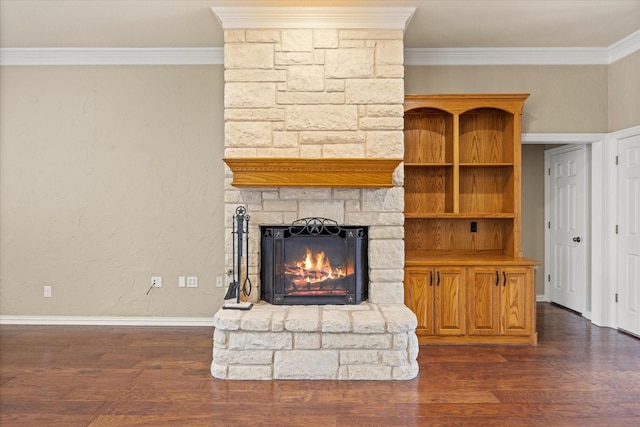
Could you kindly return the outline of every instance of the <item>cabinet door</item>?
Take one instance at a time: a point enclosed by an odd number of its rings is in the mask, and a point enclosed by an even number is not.
[[[417,318],[417,327],[416,331],[417,335],[434,335],[434,321],[433,308],[434,302],[433,279],[434,273],[431,268],[420,268],[418,269],[405,269],[404,292],[404,299],[405,305],[415,313]]]
[[[535,296],[533,292],[533,269],[529,267],[509,267],[502,269],[501,304],[501,329],[500,333],[504,335],[528,335],[532,334],[534,330],[535,316],[534,306],[535,302]]]
[[[501,283],[502,280],[499,269],[495,267],[477,267],[469,269],[469,280],[467,300],[467,313],[468,335],[499,335],[499,330]]]
[[[465,276],[465,269],[460,267],[440,267],[435,269],[435,335],[465,335],[465,294],[464,290]]]

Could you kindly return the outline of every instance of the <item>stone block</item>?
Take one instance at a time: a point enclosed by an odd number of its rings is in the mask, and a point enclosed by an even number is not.
[[[380,225],[385,226],[404,226],[404,214],[401,212],[358,212],[346,215],[346,222],[352,224],[366,224],[372,226]]]
[[[404,72],[405,70],[403,65],[376,65],[375,70],[375,74],[376,78],[389,78],[404,79]]]
[[[364,364],[371,365],[379,363],[379,350],[341,350],[340,353],[340,365],[353,365]]]
[[[298,203],[298,211],[300,218],[313,217],[320,217],[332,219],[340,224],[343,223],[344,217],[344,202],[341,200],[300,200]]]
[[[276,100],[279,105],[293,105],[297,104],[312,105],[318,105],[331,104],[340,105],[344,104],[345,97],[343,92],[285,92],[281,91],[276,94]]]
[[[313,52],[276,52],[274,60],[276,66],[297,65],[314,65],[315,56]]]
[[[334,29],[313,29],[313,47],[317,49],[328,48],[334,49],[339,47],[339,43],[338,30]]]
[[[369,300],[371,303],[382,304],[403,304],[404,300],[404,286],[402,282],[395,283],[393,282],[370,282],[369,293]]]
[[[287,127],[288,130],[299,130],[303,131],[316,130],[324,131],[339,130],[358,130],[358,121],[357,106],[339,105],[286,105]]]
[[[294,350],[290,351],[279,351],[274,354],[274,379],[322,379],[329,380],[338,378],[338,352],[329,350]]]
[[[418,376],[419,370],[419,366],[416,361],[408,365],[393,367],[392,370],[392,380],[410,380]]]
[[[280,189],[280,197],[282,200],[291,199],[309,200],[324,199],[330,199],[331,193],[331,188],[320,188],[306,187],[294,188],[284,187]]]
[[[296,332],[307,332],[320,331],[319,318],[319,310],[318,306],[292,306],[289,310],[289,312],[284,322],[285,330]]]
[[[241,329],[247,331],[267,331],[271,330],[271,316],[268,314],[256,311],[248,310],[241,318]]]
[[[403,304],[379,304],[379,308],[387,323],[387,330],[391,333],[402,333],[415,330],[417,326],[417,319],[415,314],[407,307]]]
[[[401,105],[404,101],[404,81],[401,79],[370,79],[350,79],[345,82],[345,88],[346,102],[349,104],[375,104],[384,103]]]
[[[351,313],[353,324],[353,331],[357,334],[368,334],[385,333],[385,321],[381,313],[377,311],[363,311],[361,312],[355,312]]]
[[[324,67],[320,65],[293,65],[288,68],[287,86],[289,91],[310,91],[312,92],[324,90]]]
[[[281,50],[284,52],[311,52],[313,49],[313,29],[285,29],[281,31]]]
[[[323,158],[362,158],[366,157],[366,146],[363,144],[331,144],[327,145],[323,145]]]
[[[247,42],[262,43],[278,43],[281,39],[279,30],[272,30],[268,29],[262,30],[255,30],[251,29],[245,31],[245,38]]]
[[[303,131],[300,134],[300,144],[357,144],[364,144],[367,140],[367,135],[364,133],[356,131],[337,132],[333,131],[317,131],[313,132]]]
[[[321,346],[321,337],[320,333],[294,333],[293,335],[294,345],[293,343],[294,349],[319,349]]]
[[[273,369],[272,365],[234,365],[227,368],[227,379],[232,380],[273,380]]]
[[[365,211],[372,211],[376,212],[385,211],[392,211],[401,212],[404,208],[404,189],[401,187],[393,187],[391,188],[363,189],[362,194],[362,209]]]
[[[374,64],[375,50],[368,48],[349,48],[341,49],[329,50],[325,51],[325,72],[327,77],[332,78],[370,78],[374,76]]]
[[[229,340],[228,349],[233,350],[253,350],[260,349],[267,350],[292,349],[292,337],[291,333],[285,332],[274,333],[272,332],[246,332],[240,331],[229,334]]]
[[[263,203],[263,211],[296,211],[297,213],[298,207],[298,203],[294,200],[264,200]]]
[[[407,351],[405,348],[404,350],[382,350],[379,352],[381,359],[382,364],[389,366],[400,366],[408,364]]]
[[[224,99],[225,108],[271,108],[275,106],[275,98],[276,88],[274,83],[268,82],[228,82],[225,84]]]
[[[250,121],[248,122],[257,121],[282,121],[285,119],[284,114],[284,108],[240,108],[238,109],[226,109],[224,116],[226,121]]]
[[[403,30],[387,30],[365,29],[347,29],[345,30],[341,30],[339,34],[341,40],[402,40],[404,35]]]
[[[227,69],[224,73],[225,82],[272,82],[277,83],[282,82],[286,82],[287,76],[286,70],[269,70],[237,69]]]
[[[360,334],[338,333],[325,333],[322,337],[322,347],[326,349],[390,349],[392,344],[392,336],[389,334]]]
[[[394,239],[385,240],[381,239],[378,239],[369,241],[369,265],[373,268],[387,269],[400,268],[400,266],[404,265],[404,242],[400,240]]]
[[[350,332],[352,327],[351,317],[348,312],[331,310],[327,309],[323,310],[321,328],[323,332]]]
[[[226,69],[274,69],[275,55],[273,45],[269,44],[255,43],[225,43],[224,52],[224,64]]]
[[[388,366],[374,365],[348,365],[348,380],[392,380],[392,367]]]
[[[237,331],[240,327],[240,319],[242,315],[242,312],[235,310],[228,310],[221,309],[214,315],[213,322],[213,327],[222,331]]]
[[[394,118],[396,117],[388,118],[364,117],[360,119],[360,130],[402,130],[404,125],[404,120],[401,118]]]
[[[221,379],[227,379],[227,366],[225,365],[221,365],[214,362],[213,362],[210,369],[211,373],[211,374],[214,378]]]
[[[228,147],[262,147],[271,146],[272,141],[271,136],[272,128],[270,122],[237,122],[229,121],[225,123],[225,140]]]
[[[404,270],[400,268],[396,269],[371,269],[369,276],[370,281],[379,282],[396,282],[404,280]]]
[[[225,331],[218,329],[214,329],[213,339],[214,343],[214,345],[218,348],[226,348],[227,342],[227,334]]]
[[[376,44],[376,65],[380,64],[385,65],[404,65],[404,45],[403,40],[393,39],[395,40],[378,40]]]
[[[217,364],[228,365],[260,365],[271,364],[273,361],[273,351],[269,350],[218,350],[214,352],[214,357]]]
[[[368,131],[367,134],[366,148],[368,157],[377,158],[402,159],[404,155],[404,135],[402,131],[392,130],[393,131],[380,130],[378,131]]]

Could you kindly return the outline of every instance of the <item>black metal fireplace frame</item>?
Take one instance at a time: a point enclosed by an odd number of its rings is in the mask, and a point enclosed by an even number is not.
[[[368,299],[368,226],[355,226],[339,225],[336,221],[326,218],[313,217],[299,219],[288,225],[265,225],[260,227],[261,241],[260,289],[261,298],[267,302],[276,305],[321,305],[334,304],[338,305],[353,304],[358,304]],[[285,245],[288,240],[299,236],[304,237],[340,237],[346,246],[346,251],[353,254],[354,268],[354,274],[349,276],[349,280],[346,295],[324,295],[320,296],[294,295],[288,294],[284,288],[284,273]]]

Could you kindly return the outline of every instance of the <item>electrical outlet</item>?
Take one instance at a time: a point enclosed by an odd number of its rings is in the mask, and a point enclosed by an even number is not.
[[[198,285],[198,280],[197,276],[188,276],[187,278],[186,287],[191,288],[196,288]]]
[[[216,279],[216,287],[221,288],[223,287],[223,280],[222,276],[217,276]]]
[[[151,281],[152,287],[153,287],[157,288],[162,287],[162,277],[158,276],[153,276],[151,277]]]
[[[179,276],[179,281],[178,285],[181,289],[182,288],[186,287],[186,277],[184,276]]]
[[[52,287],[47,285],[48,286],[44,286],[44,297],[47,298],[51,298],[52,296]]]

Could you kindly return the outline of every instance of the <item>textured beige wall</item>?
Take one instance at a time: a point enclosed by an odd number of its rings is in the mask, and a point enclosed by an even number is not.
[[[610,65],[609,68],[608,92],[609,98],[609,131],[612,132],[640,125],[640,50]]]
[[[545,145],[522,145],[522,152],[522,226],[521,235],[523,256],[544,261],[544,157]],[[536,284],[536,294],[544,295],[544,264],[537,268],[535,280]]]
[[[555,66],[458,66],[406,67],[405,74],[406,94],[434,93],[492,93],[496,92],[529,93],[523,116],[523,133],[576,133],[607,132],[607,65]]]
[[[2,67],[0,74],[0,179],[0,312],[5,315],[182,316],[212,316],[222,303],[222,288],[215,288],[215,276],[224,272],[223,199],[223,74],[222,66]],[[177,288],[179,275],[199,276],[199,288]],[[163,276],[163,286],[146,295],[152,275]],[[43,299],[43,285],[51,285],[53,298]]]

